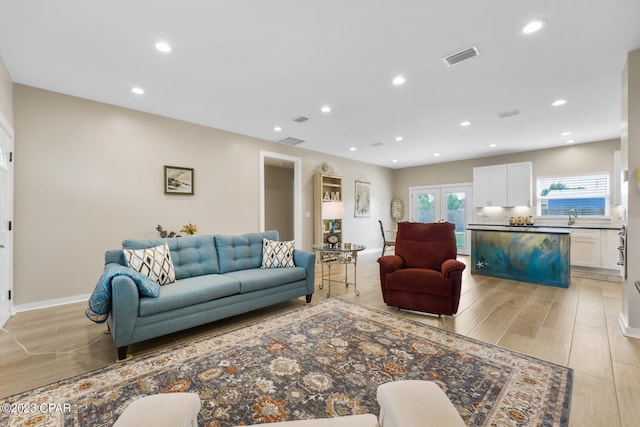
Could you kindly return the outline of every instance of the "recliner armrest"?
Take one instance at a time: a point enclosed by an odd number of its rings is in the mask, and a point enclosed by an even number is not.
[[[377,262],[380,264],[380,268],[385,270],[385,273],[390,273],[394,271],[399,269],[404,268],[404,260],[400,256],[394,255],[381,256],[383,257],[378,258]]]
[[[466,268],[465,264],[457,260],[453,259],[449,259],[444,261],[441,267],[441,271],[444,277],[449,278],[452,274],[460,272],[460,273]]]

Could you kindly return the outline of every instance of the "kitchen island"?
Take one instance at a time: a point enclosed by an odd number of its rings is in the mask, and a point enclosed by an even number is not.
[[[485,226],[475,225],[467,227],[471,232],[471,273],[497,277],[507,279],[568,288],[570,280],[570,230],[565,228],[522,226]]]

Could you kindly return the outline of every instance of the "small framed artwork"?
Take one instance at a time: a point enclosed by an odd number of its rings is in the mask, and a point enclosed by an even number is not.
[[[364,181],[355,181],[355,206],[354,217],[366,218],[371,216],[371,183]]]
[[[194,168],[188,168],[172,166],[168,166],[164,165],[164,182],[165,194],[171,194],[194,195]]]

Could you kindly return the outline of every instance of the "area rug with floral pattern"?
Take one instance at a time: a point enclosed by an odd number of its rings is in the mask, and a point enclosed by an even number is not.
[[[377,385],[395,380],[418,379],[434,381],[444,390],[468,426],[567,426],[572,384],[571,369],[468,338],[395,315],[336,298],[331,298],[237,328],[144,356],[1,400],[0,426],[111,426],[132,400],[151,394],[188,391],[198,393],[202,403],[198,425],[207,427],[251,424],[379,412],[376,396]],[[34,411],[4,411],[16,402],[28,403]]]

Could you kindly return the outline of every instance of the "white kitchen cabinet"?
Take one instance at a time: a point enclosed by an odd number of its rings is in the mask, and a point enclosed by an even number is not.
[[[473,168],[473,179],[474,207],[507,206],[507,164],[503,165],[498,165],[479,167]]]
[[[570,265],[576,266],[596,268],[600,268],[601,264],[601,230],[577,229],[571,231]]]
[[[532,162],[522,162],[520,163],[515,163],[507,164],[507,206],[532,206],[533,199],[532,196]]]

